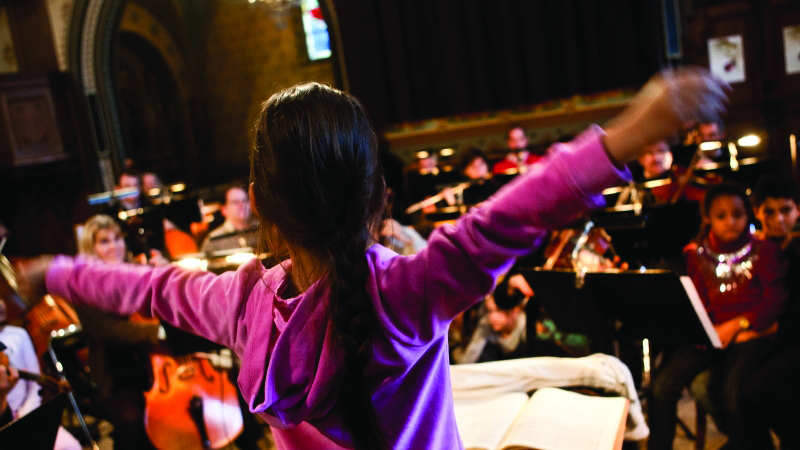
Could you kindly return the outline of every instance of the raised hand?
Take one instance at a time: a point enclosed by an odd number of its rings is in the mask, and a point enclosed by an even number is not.
[[[725,82],[711,75],[707,70],[699,68],[682,68],[662,72],[651,79],[632,100],[623,112],[605,126],[606,133],[605,144],[612,157],[619,163],[624,163],[634,159],[645,145],[667,138],[690,125],[700,122],[716,121],[726,110],[727,96],[730,86]]]
[[[35,303],[47,294],[47,289],[45,283],[45,275],[53,260],[53,256],[40,256],[35,258],[18,260],[14,263],[17,274],[17,280],[19,293],[30,302]]]

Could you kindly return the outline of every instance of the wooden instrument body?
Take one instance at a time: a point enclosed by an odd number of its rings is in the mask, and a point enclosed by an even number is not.
[[[554,231],[550,242],[545,250],[546,261],[543,267],[547,270],[557,268],[574,270],[576,262],[573,258],[573,252],[581,234],[579,230],[565,229]],[[613,253],[613,248],[611,244],[611,239],[602,228],[592,228],[589,232],[586,241],[579,251],[579,256],[583,265],[594,271],[614,268],[614,262],[604,256],[610,251]]]
[[[243,417],[239,406],[236,388],[228,378],[227,372],[215,369],[207,359],[192,355],[176,358],[164,354],[154,353],[151,357],[155,380],[151,389],[146,393],[145,426],[149,439],[157,448],[168,449],[193,449],[220,448],[232,442],[243,430]],[[192,418],[192,404],[197,408],[198,398],[201,402],[202,421]]]
[[[198,246],[193,237],[184,231],[177,229],[170,229],[165,231],[165,243],[166,249],[170,257],[176,259],[184,255],[193,255],[199,252]]]
[[[71,325],[80,325],[80,321],[77,314],[71,305],[65,300],[59,296],[46,295],[40,302],[36,303],[30,311],[25,315],[24,322],[24,326],[31,338],[42,368],[49,365],[44,363],[46,359],[44,356],[47,352],[52,331],[68,328]]]

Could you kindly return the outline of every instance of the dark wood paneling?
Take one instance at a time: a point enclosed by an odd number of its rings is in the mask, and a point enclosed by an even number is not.
[[[40,73],[58,70],[58,64],[52,31],[45,0],[15,0],[7,3],[10,24],[19,66],[20,73]]]

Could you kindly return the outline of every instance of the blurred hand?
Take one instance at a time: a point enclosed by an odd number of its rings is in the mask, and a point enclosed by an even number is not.
[[[625,110],[606,126],[605,144],[610,154],[618,163],[625,163],[636,158],[644,146],[667,138],[691,124],[718,120],[721,114],[726,111],[727,96],[725,91],[730,91],[730,86],[725,82],[711,75],[707,70],[699,68],[682,68],[664,71],[652,78],[636,95]]]
[[[19,293],[25,298],[33,304],[37,302],[47,294],[47,290],[45,282],[45,276],[54,258],[49,255],[33,258],[16,260],[14,263],[17,274],[17,280]]]
[[[453,189],[448,187],[444,189],[441,193],[448,205],[452,206],[456,204],[457,202],[455,196],[454,190]]]
[[[403,233],[403,226],[398,222],[394,219],[388,218],[383,220],[380,232],[380,236],[386,238],[390,237],[394,238],[398,240],[404,245],[410,245],[414,242],[410,238]]]
[[[163,255],[160,251],[151,248],[150,253],[150,257],[147,262],[149,265],[157,267],[167,265],[170,263]]]
[[[738,333],[735,338],[735,343],[740,343],[764,336],[770,335],[776,333],[778,330],[778,323],[776,322],[769,328],[763,331],[748,330],[744,330]]]
[[[529,297],[534,296],[534,292],[525,279],[521,274],[515,274],[509,278],[508,282],[508,286],[510,290],[515,289],[519,290],[524,296]]]
[[[9,392],[15,385],[19,379],[18,372],[15,368],[0,364],[0,414],[8,407],[7,400],[7,396]]]
[[[380,232],[380,236],[385,237],[389,237],[396,236],[399,232],[401,224],[394,219],[388,218],[383,220]]]
[[[722,348],[726,348],[732,341],[736,335],[736,333],[740,331],[739,318],[734,318],[723,323],[715,326],[714,327],[720,339],[722,344]]]

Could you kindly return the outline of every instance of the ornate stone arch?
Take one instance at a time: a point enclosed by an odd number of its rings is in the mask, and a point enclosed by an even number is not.
[[[115,175],[122,167],[130,149],[126,149],[122,137],[122,129],[118,108],[118,100],[114,84],[114,70],[112,63],[119,32],[131,33],[145,40],[156,49],[166,63],[176,80],[181,101],[185,104],[191,94],[186,83],[182,83],[188,70],[182,52],[165,26],[144,7],[126,0],[75,0],[70,21],[68,44],[68,67],[82,95],[84,113],[96,159],[99,178],[103,189],[111,190],[115,183]]]

